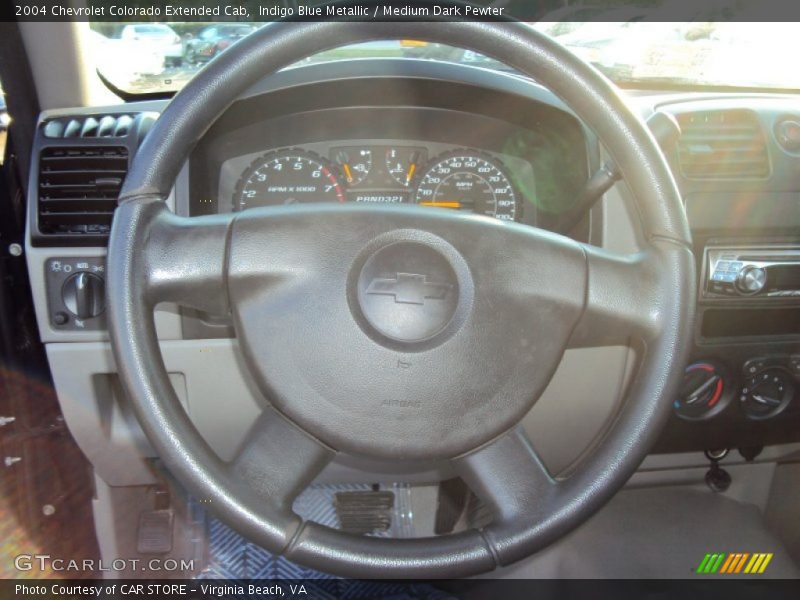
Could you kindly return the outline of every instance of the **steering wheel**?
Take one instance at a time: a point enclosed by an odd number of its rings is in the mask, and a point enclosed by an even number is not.
[[[675,183],[651,135],[601,75],[552,40],[523,24],[318,22],[268,24],[214,60],[178,93],[152,128],[133,161],[114,219],[108,254],[110,332],[119,373],[143,429],[167,467],[195,496],[207,499],[221,520],[267,550],[318,570],[354,577],[460,577],[485,572],[529,556],[574,529],[619,490],[639,465],[664,424],[683,369],[691,330],[695,280],[689,230]],[[314,53],[345,44],[397,38],[419,39],[470,49],[502,61],[551,89],[594,129],[627,180],[637,206],[643,250],[633,255],[616,255],[540,229],[442,209],[334,204],[269,207],[220,216],[179,217],[164,204],[178,173],[198,139],[241,93],[265,76]],[[291,509],[294,499],[339,452],[394,461],[447,461],[494,514],[489,526],[438,537],[393,539],[351,535],[300,519]],[[222,461],[200,436],[177,399],[162,361],[152,311],[158,302],[172,302],[217,314],[231,313],[246,365],[268,402],[233,461]],[[567,478],[549,474],[518,424],[547,386],[566,348],[621,344],[637,346],[639,363],[625,401],[609,430]]]

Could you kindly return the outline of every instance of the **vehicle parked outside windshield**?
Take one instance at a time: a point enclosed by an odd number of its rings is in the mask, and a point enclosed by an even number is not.
[[[255,31],[256,27],[252,25],[240,24],[215,24],[201,30],[195,38],[192,34],[187,34],[187,40],[185,44],[185,58],[189,64],[202,63],[207,62],[239,40]]]
[[[178,66],[182,63],[184,52],[183,45],[180,37],[169,25],[161,23],[137,23],[125,25],[122,29],[119,38],[124,41],[133,42],[141,41],[152,47],[159,48],[164,58],[164,67]]]
[[[94,30],[90,30],[87,35],[87,42],[84,47],[88,49],[91,58],[97,71],[116,86],[123,85],[122,89],[136,89],[140,82],[148,81],[157,82],[163,82],[162,77],[166,71],[164,48],[159,44],[153,43],[147,40],[130,40],[117,37],[108,37]],[[159,83],[158,87],[164,84]]]

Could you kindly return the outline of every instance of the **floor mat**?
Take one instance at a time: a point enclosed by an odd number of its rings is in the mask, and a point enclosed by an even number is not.
[[[243,537],[212,516],[197,501],[190,501],[194,518],[203,525],[207,534],[209,561],[208,567],[198,576],[202,579],[281,579],[302,580],[308,591],[316,598],[340,598],[352,600],[381,599],[401,600],[415,598],[427,600],[445,600],[453,597],[449,594],[430,585],[415,585],[398,582],[362,581],[347,580],[306,568],[274,555]],[[338,528],[339,524],[333,501],[336,493],[347,491],[377,491],[372,485],[313,485],[303,492],[294,503],[294,511],[304,518],[331,527]],[[373,534],[385,537],[411,537],[414,533],[410,489],[406,484],[378,486],[380,491],[392,491],[395,497],[390,531]]]

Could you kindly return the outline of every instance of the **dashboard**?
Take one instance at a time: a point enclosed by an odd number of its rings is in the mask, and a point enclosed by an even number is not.
[[[593,134],[571,113],[545,90],[517,78],[503,77],[506,88],[489,93],[485,88],[453,81],[413,76],[370,78],[360,77],[327,79],[298,87],[291,86],[269,93],[270,102],[259,101],[258,91],[234,104],[203,137],[189,161],[191,195],[189,211],[192,215],[232,212],[258,206],[311,202],[346,202],[411,205],[466,212],[549,229],[561,213],[570,210],[598,155]],[[588,217],[571,235],[587,241],[592,220]],[[492,75],[475,69],[476,82]],[[541,96],[532,103],[529,96],[532,91]]]
[[[387,59],[307,66],[279,73],[249,90],[199,139],[168,200],[175,212],[188,216],[230,213],[255,207],[310,202],[422,205],[434,210],[456,210],[553,230],[560,214],[569,210],[588,180],[604,163],[603,152],[595,136],[561,100],[531,80],[478,68],[421,61]],[[683,196],[694,239],[698,271],[697,323],[684,388],[674,403],[673,417],[656,449],[664,453],[759,446],[800,441],[800,298],[793,297],[800,271],[786,266],[800,256],[800,101],[791,95],[629,93],[627,100],[645,119],[658,109],[675,115],[684,131],[680,143],[667,157]],[[103,434],[97,389],[116,389],[105,327],[102,283],[105,249],[115,196],[131,157],[165,102],[155,101],[93,109],[52,110],[41,117],[30,189],[28,259],[41,337],[47,345],[59,397],[74,436],[87,449],[91,443],[94,464],[119,463],[120,448]],[[222,456],[234,450],[258,402],[240,372],[231,320],[167,305],[157,311],[156,322],[169,371],[201,429]],[[561,411],[562,431],[535,431],[538,448],[555,466],[566,466],[609,418],[623,389],[629,349],[599,349],[567,353],[564,371],[534,410]],[[568,234],[575,239],[622,252],[636,251],[635,216],[624,185],[618,185]],[[63,196],[86,172],[103,182],[92,195]],[[110,119],[123,133],[118,136],[91,136],[92,127]],[[755,293],[744,286],[760,280],[750,272],[746,283],[741,269],[761,267],[769,277]],[[218,419],[218,398],[234,398],[223,423]],[[64,166],[79,166],[60,189]],[[74,122],[89,135],[64,136]],[[109,467],[103,477],[114,479],[124,471]],[[797,145],[788,137],[796,121]]]

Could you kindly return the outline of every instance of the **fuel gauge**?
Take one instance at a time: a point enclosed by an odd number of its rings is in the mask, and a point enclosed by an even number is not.
[[[352,147],[340,147],[332,150],[332,160],[339,166],[345,181],[349,187],[357,185],[363,181],[368,175],[372,168],[372,150],[368,148]]]

